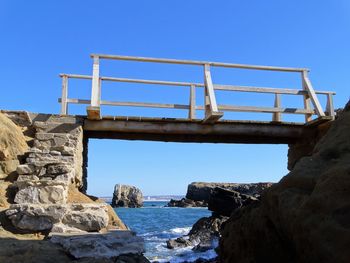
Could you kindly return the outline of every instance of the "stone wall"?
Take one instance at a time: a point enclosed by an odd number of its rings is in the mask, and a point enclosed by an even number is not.
[[[27,136],[28,143],[31,147],[27,150],[21,164],[17,166],[16,171],[18,175],[12,186],[15,190],[14,202],[5,213],[15,228],[30,232],[42,231],[57,232],[65,232],[100,231],[108,226],[109,220],[107,203],[68,203],[68,197],[70,189],[77,189],[86,190],[86,174],[87,160],[84,161],[84,154],[87,158],[87,140],[84,140],[83,127],[83,118],[79,117],[39,114],[23,114],[23,112],[5,112],[4,114],[31,136]]]

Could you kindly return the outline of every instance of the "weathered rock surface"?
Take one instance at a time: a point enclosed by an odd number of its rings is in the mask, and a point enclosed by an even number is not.
[[[41,231],[51,231],[57,229],[62,229],[57,231],[59,232],[63,229],[61,225],[65,225],[70,233],[75,228],[77,232],[86,231],[100,231],[108,226],[108,213],[106,204],[69,204],[63,205],[25,204],[18,204],[16,205],[11,205],[6,214],[16,228],[23,230],[36,232]],[[57,228],[53,226],[58,225]]]
[[[17,181],[13,184],[18,188],[18,190],[15,197],[14,202],[18,204],[24,204],[28,203],[33,204],[65,204],[67,199],[68,191],[68,183],[64,181],[42,180],[27,180],[25,181]]]
[[[235,211],[225,225],[220,243],[220,260],[225,263],[238,262],[315,262],[319,263],[328,262],[349,262],[350,256],[349,246],[350,242],[350,144],[349,136],[350,132],[350,103],[334,122],[326,134],[316,145],[311,156],[300,159],[295,165],[292,171],[279,182],[265,192],[259,204],[246,207]]]
[[[23,134],[20,128],[2,113],[0,113],[0,179],[5,179],[10,174],[15,172],[19,163],[19,159],[21,159],[22,155],[27,151],[28,147],[25,136]]]
[[[113,195],[112,204],[113,207],[128,207],[133,208],[142,207],[143,205],[143,195],[140,189],[139,189],[134,186],[132,186],[117,184],[114,191]]]
[[[104,234],[98,234],[94,233],[78,235],[52,235],[50,239],[51,243],[60,244],[67,253],[77,259],[84,258],[115,258],[122,255],[132,254],[141,256],[144,251],[145,253],[143,238],[135,236],[134,232],[128,231],[120,231],[111,231]]]

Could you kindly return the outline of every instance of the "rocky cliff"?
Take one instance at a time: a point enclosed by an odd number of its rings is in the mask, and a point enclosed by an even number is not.
[[[349,262],[350,256],[349,246],[350,242],[350,117],[350,103],[334,122],[324,137],[317,143],[312,152],[311,156],[300,159],[295,165],[291,172],[280,181],[265,192],[260,203],[237,210],[230,218],[225,225],[220,243],[220,258],[223,263],[241,262]]]
[[[124,207],[135,208],[142,207],[143,205],[143,195],[141,191],[141,190],[134,186],[124,185],[120,184],[116,184],[115,187],[113,195],[112,204],[110,204],[114,207]]]

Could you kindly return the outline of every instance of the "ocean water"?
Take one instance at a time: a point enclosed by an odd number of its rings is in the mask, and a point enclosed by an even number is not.
[[[178,263],[185,261],[193,261],[199,258],[203,258],[208,259],[213,258],[217,255],[213,249],[205,252],[194,252],[191,247],[180,249],[170,249],[166,248],[166,241],[171,238],[176,238],[186,234],[189,232],[193,224],[200,218],[210,216],[211,212],[206,209],[208,208],[172,208],[164,207],[168,202],[156,202],[146,201],[143,208],[117,208],[115,209],[118,215],[128,227],[138,235],[144,238],[146,251],[145,256],[151,261]]]

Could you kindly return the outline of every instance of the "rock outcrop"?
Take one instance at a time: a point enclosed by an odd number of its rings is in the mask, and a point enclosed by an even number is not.
[[[186,198],[196,201],[202,201],[209,202],[212,192],[217,187],[233,191],[236,191],[242,194],[249,195],[249,196],[258,197],[264,190],[272,185],[272,183],[252,183],[248,184],[242,183],[212,183],[198,182],[194,182],[190,184],[189,183],[187,191]]]
[[[214,183],[198,182],[194,182],[188,185],[186,197],[179,200],[172,200],[166,205],[169,207],[207,207],[210,199],[215,188],[219,188],[237,192],[237,193],[253,197],[258,198],[263,191],[272,185],[272,183],[252,183],[248,184],[244,183],[243,184],[237,183]]]
[[[265,192],[259,204],[246,207],[235,211],[225,225],[220,243],[220,259],[222,263],[237,262],[315,262],[319,263],[328,262],[349,262],[350,254],[348,247],[350,243],[350,135],[350,102],[334,122],[326,134],[315,146],[311,156],[302,158],[296,163],[292,171],[279,182]]]
[[[143,206],[143,195],[140,189],[136,188],[135,186],[131,186],[127,185],[117,184],[115,187],[113,195],[112,204],[110,204],[114,207],[121,207],[138,208]]]

